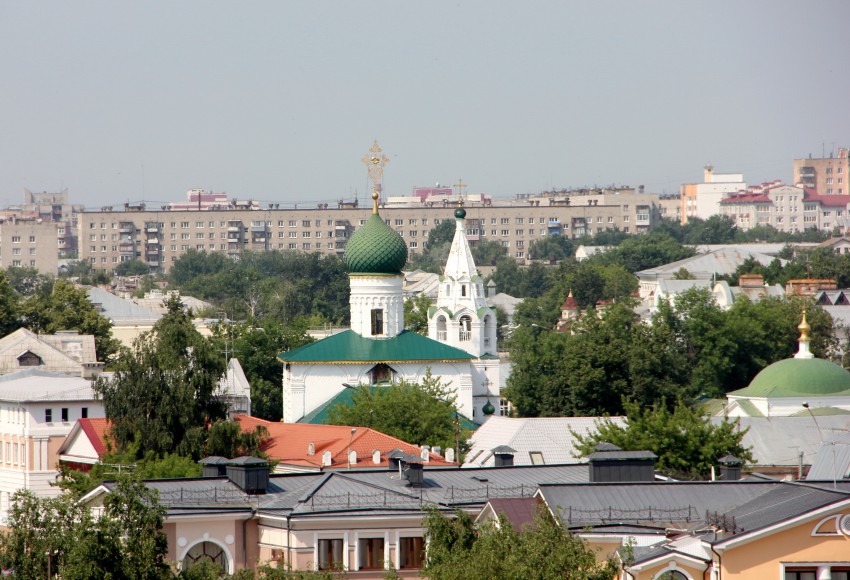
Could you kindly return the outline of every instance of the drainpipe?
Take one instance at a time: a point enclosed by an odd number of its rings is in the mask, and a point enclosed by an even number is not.
[[[711,552],[716,555],[718,559],[717,562],[717,574],[715,580],[722,580],[722,557],[720,553],[716,551],[714,546],[712,543],[711,548]],[[716,538],[716,530],[715,532],[715,540]]]

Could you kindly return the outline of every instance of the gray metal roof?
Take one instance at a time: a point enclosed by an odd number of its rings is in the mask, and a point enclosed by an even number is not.
[[[100,305],[100,314],[109,319],[116,325],[145,323],[152,324],[159,320],[162,315],[140,306],[129,300],[126,300],[100,288],[90,287],[86,290],[90,303]]]
[[[96,399],[90,380],[59,373],[30,368],[20,371],[0,376],[0,400],[20,402],[73,401],[87,401]]]

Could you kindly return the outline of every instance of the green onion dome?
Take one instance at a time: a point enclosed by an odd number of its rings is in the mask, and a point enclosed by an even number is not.
[[[482,410],[483,414],[489,416],[494,414],[495,412],[495,408],[493,404],[491,403],[489,399],[488,399],[486,403],[483,407]]]
[[[466,213],[465,209],[461,207],[460,209],[455,210],[454,214],[457,219],[464,219],[466,215]]]
[[[400,274],[407,261],[408,253],[407,245],[402,237],[388,225],[384,221],[377,212],[377,194],[373,194],[374,205],[372,215],[365,225],[355,232],[347,243],[343,259],[351,274]]]

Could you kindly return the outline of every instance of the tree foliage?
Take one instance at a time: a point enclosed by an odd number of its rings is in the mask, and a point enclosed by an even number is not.
[[[223,359],[214,351],[211,342],[200,335],[177,297],[171,297],[166,304],[168,311],[154,326],[152,330],[138,338],[131,350],[125,350],[115,366],[114,376],[97,378],[92,387],[102,397],[106,414],[111,421],[119,451],[126,451],[132,443],[138,458],[149,452],[159,456],[174,452],[198,459],[203,451],[206,425],[225,416],[225,406],[212,396],[224,369]]]
[[[430,298],[423,293],[418,296],[404,301],[404,316],[405,328],[410,331],[424,335],[428,335],[428,311],[432,304]]]
[[[624,401],[624,407],[627,418],[626,426],[613,423],[610,419],[604,419],[596,426],[596,430],[588,435],[574,434],[578,442],[577,448],[585,455],[592,453],[595,445],[603,441],[616,445],[624,450],[639,451],[649,450],[657,455],[656,469],[668,472],[676,476],[694,479],[706,479],[710,474],[712,465],[716,466],[719,459],[729,454],[747,463],[752,463],[751,450],[743,445],[743,438],[747,430],[740,430],[737,422],[725,418],[719,423],[714,423],[699,409],[686,404],[680,398],[672,410],[662,401],[650,407],[643,407],[635,402]]]
[[[562,235],[548,235],[534,240],[530,243],[528,253],[530,258],[534,260],[546,260],[552,262],[557,262],[574,256],[575,247],[569,237]]]
[[[147,488],[137,479],[122,477],[115,482],[112,492],[105,497],[103,514],[96,518],[73,494],[65,493],[56,498],[39,498],[26,489],[13,494],[10,511],[10,526],[0,539],[0,560],[4,568],[14,569],[16,578],[45,578],[55,576],[70,579],[157,580],[171,577],[170,567],[166,561],[167,539],[162,531],[165,510],[158,502],[157,493]]]
[[[37,333],[52,334],[61,330],[76,330],[83,334],[94,335],[98,361],[109,361],[111,357],[118,350],[119,342],[112,338],[110,321],[101,315],[89,300],[85,291],[76,287],[64,279],[59,279],[51,286],[40,287],[36,293],[23,303],[21,310],[23,326]]]
[[[425,444],[454,449],[456,438],[455,404],[456,396],[446,385],[440,383],[439,377],[433,377],[429,370],[420,384],[405,382],[387,386],[359,386],[354,392],[351,405],[337,404],[329,409],[329,424],[368,427],[410,443],[421,445]],[[468,433],[460,432],[458,436],[462,442],[468,437]]]
[[[797,350],[798,326],[804,306],[813,329],[811,347],[816,356],[828,358],[836,352],[832,319],[823,309],[799,299],[766,298],[754,304],[745,297],[739,298],[729,310],[720,309],[709,290],[693,289],[678,295],[674,303],[662,302],[650,325],[642,323],[627,301],[615,304],[600,312],[588,312],[563,333],[549,331],[553,323],[540,300],[536,312],[529,309],[535,302],[523,303],[514,318],[520,322],[510,341],[513,367],[506,394],[521,416],[576,416],[623,413],[622,397],[644,406],[652,405],[664,397],[667,401],[688,400],[701,394],[716,398],[747,385],[763,367],[791,356]]]
[[[131,260],[123,261],[114,268],[113,273],[118,276],[140,276],[150,274],[150,267],[143,261],[139,259]]]
[[[435,580],[458,580],[470,578],[506,578],[539,579],[560,578],[576,580],[609,580],[617,574],[618,567],[613,560],[599,561],[595,552],[581,539],[560,526],[550,514],[541,509],[534,521],[519,532],[502,516],[498,525],[491,524],[477,528],[467,512],[457,511],[452,518],[432,508],[425,519],[428,548],[425,575]]]

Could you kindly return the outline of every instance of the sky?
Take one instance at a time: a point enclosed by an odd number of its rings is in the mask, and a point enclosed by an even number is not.
[[[140,201],[157,203],[184,199],[190,187],[227,192],[229,197],[281,203],[327,202],[368,196],[367,174],[361,160],[377,138],[390,162],[384,172],[384,191],[389,195],[409,195],[413,187],[466,182],[468,193],[485,193],[498,198],[559,188],[643,184],[648,192],[676,193],[681,183],[702,181],[702,166],[711,162],[717,172],[743,173],[747,183],[792,178],[792,160],[850,146],[850,34],[850,2],[765,0],[696,2],[623,0],[504,2],[483,1],[367,2],[76,1],[0,2],[0,204],[20,203],[24,187],[36,192],[69,189],[72,201],[91,207]]]

